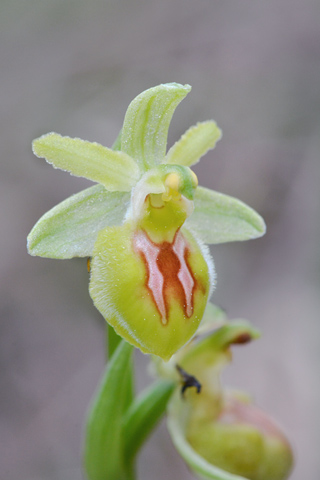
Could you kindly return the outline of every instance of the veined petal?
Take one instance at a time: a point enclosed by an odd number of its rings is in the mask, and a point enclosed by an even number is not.
[[[177,106],[192,88],[188,85],[181,85],[177,83],[169,83],[154,87],[143,92],[132,101],[127,110],[125,117],[122,131],[121,150],[129,155],[136,160],[142,170],[146,170],[154,166],[162,161],[165,155],[166,151],[167,138],[169,125],[173,114]]]
[[[138,181],[140,174],[138,165],[131,157],[122,152],[112,150],[97,143],[93,143],[76,138],[64,137],[55,133],[49,133],[33,141],[33,151],[37,157],[45,158],[47,162],[60,169],[65,170],[76,176],[83,177],[102,184],[108,191],[130,191],[133,185]]]
[[[203,187],[197,187],[195,194],[195,208],[193,214],[186,220],[186,226],[196,231],[204,242],[210,244],[215,244],[234,241],[239,241],[257,238],[265,234],[266,228],[264,221],[261,216],[250,207],[236,198],[219,193]]]
[[[77,256],[82,257],[91,256],[98,232],[107,226],[120,225],[123,219],[130,200],[130,194],[126,192],[109,192],[101,185],[95,185],[70,197],[53,208],[40,218],[28,236],[28,250],[31,255],[44,257],[65,259]]]
[[[208,152],[209,150],[214,148],[217,142],[222,137],[222,133],[215,121],[206,121],[198,124],[188,129],[176,143],[171,147],[166,156],[163,163],[182,165],[189,167],[199,162],[200,158]]]

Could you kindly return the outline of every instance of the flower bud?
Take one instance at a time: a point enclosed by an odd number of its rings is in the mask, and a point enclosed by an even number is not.
[[[189,343],[178,355],[179,370],[183,372],[185,377],[194,378],[196,382],[190,383],[190,389],[184,385],[185,379],[181,377],[183,397],[178,389],[169,404],[168,427],[174,444],[191,469],[202,479],[218,479],[233,480],[235,475],[251,480],[286,480],[292,467],[293,457],[290,446],[284,435],[272,419],[254,405],[246,394],[225,391],[221,386],[220,377],[221,371],[231,360],[231,345],[245,343],[259,336],[259,333],[243,320],[237,320],[226,324],[201,340]],[[197,389],[191,387],[199,384]]]
[[[293,457],[289,443],[279,428],[272,419],[254,405],[234,395],[229,394],[225,399],[220,412],[215,420],[207,421],[195,421],[191,414],[186,431],[186,438],[195,451],[210,463],[233,474],[240,475],[251,480],[283,480],[287,478],[292,467]]]

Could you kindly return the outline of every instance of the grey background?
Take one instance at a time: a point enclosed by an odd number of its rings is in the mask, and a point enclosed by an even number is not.
[[[273,0],[252,2],[248,0],[108,0],[50,0],[2,0],[0,7],[1,188],[0,193],[1,254],[0,389],[1,480],[77,480],[82,478],[81,467],[82,421],[103,368],[104,322],[93,307],[87,291],[88,277],[84,260],[54,261],[28,257],[25,236],[39,217],[58,202],[90,184],[52,168],[33,156],[30,145],[33,138],[50,131],[83,138],[110,146],[119,131],[127,105],[141,91],[157,84],[174,81],[191,84],[194,88],[175,113],[170,134],[171,145],[191,124],[214,117],[224,132],[223,140],[195,169],[201,184],[240,198],[258,210],[266,219],[269,233],[261,240],[212,247],[219,281],[212,300],[225,307],[231,317],[246,317],[263,331],[263,338],[250,346],[235,349],[235,363],[225,374],[225,383],[250,390],[259,404],[279,420],[291,440],[296,453],[296,466],[291,480],[317,480],[320,474],[319,455],[319,267],[319,248],[320,4],[318,0]],[[139,465],[139,479],[193,479],[175,452],[163,424],[143,451]],[[146,357],[137,353],[138,389],[149,381]]]

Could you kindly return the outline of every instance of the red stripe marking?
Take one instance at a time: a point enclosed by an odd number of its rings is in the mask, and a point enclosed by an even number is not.
[[[141,230],[134,235],[133,243],[135,251],[139,253],[145,265],[147,275],[146,286],[150,292],[157,309],[161,317],[162,324],[167,324],[168,318],[169,306],[171,295],[178,300],[187,318],[191,317],[193,312],[193,293],[195,288],[196,282],[188,263],[188,257],[189,251],[187,243],[181,232],[177,233],[172,243],[168,242],[163,242],[159,244],[152,242],[145,232]]]

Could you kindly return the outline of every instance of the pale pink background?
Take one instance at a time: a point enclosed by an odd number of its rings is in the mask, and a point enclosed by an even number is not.
[[[223,141],[196,168],[201,184],[240,198],[258,210],[267,220],[268,232],[262,240],[212,247],[218,276],[218,286],[212,300],[226,308],[230,316],[248,318],[263,331],[263,338],[250,346],[236,348],[234,366],[227,371],[225,379],[228,384],[249,389],[260,405],[269,411],[280,421],[292,442],[297,458],[292,480],[318,480],[320,476],[319,438],[320,424],[319,354],[320,338],[319,309],[320,262],[319,258],[320,42],[320,4],[318,0],[160,0],[77,0],[3,0],[0,7],[1,204],[0,390],[1,480],[77,480],[82,478],[81,463],[82,423],[87,406],[103,369],[104,322],[92,305],[87,288],[88,277],[84,260],[54,261],[28,257],[25,236],[46,209],[90,184],[53,169],[31,154],[31,140],[49,130],[111,145],[120,128],[127,104],[141,91],[158,83],[174,81],[192,84],[193,90],[176,112],[170,133],[170,145],[188,127],[200,120],[215,118],[224,131]],[[139,480],[188,480],[193,478],[175,452],[163,424],[143,452],[139,466]],[[147,383],[146,357],[137,354],[138,389]]]

